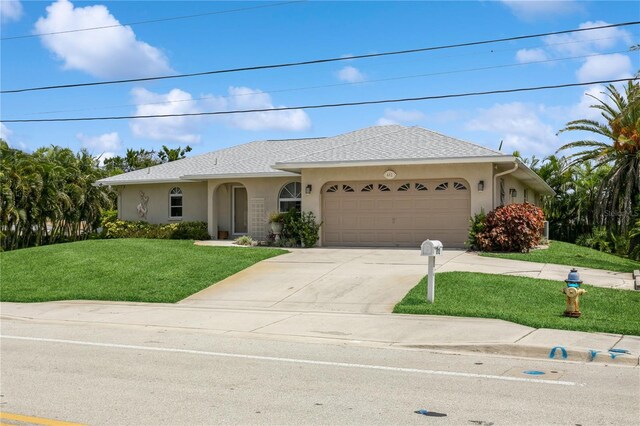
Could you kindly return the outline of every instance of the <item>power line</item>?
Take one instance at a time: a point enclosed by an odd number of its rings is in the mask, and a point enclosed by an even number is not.
[[[456,98],[487,95],[555,89],[573,87],[638,80],[640,77],[631,78],[595,81],[579,83],[571,83],[520,88],[475,92],[427,96],[407,98],[389,99],[327,104],[309,105],[260,109],[221,111],[175,114],[162,114],[139,116],[116,116],[94,117],[64,118],[32,119],[22,119],[0,120],[0,122],[11,123],[59,122],[94,121],[159,118],[180,117],[212,116],[238,114],[295,110],[319,109],[380,104],[409,102],[440,99]]]
[[[247,71],[282,68],[316,64],[387,56],[398,55],[455,48],[519,40],[555,35],[634,25],[640,24],[640,21],[633,21],[624,23],[612,24],[601,26],[527,35],[504,38],[445,45],[420,48],[397,51],[393,51],[344,57],[345,56],[304,61],[275,64],[225,69],[175,75],[128,79],[104,81],[96,82],[46,86],[27,88],[7,90],[0,91],[1,94],[16,93],[45,90],[70,88],[116,84],[145,81],[149,81],[190,77]]]
[[[75,112],[91,110],[120,108],[156,105],[167,105],[177,103],[194,102],[211,99],[230,99],[260,94],[267,94],[291,92],[326,88],[361,85],[366,84],[434,76],[506,68],[570,60],[609,55],[611,54],[629,52],[629,49],[593,54],[541,60],[481,67],[470,68],[410,75],[390,77],[386,78],[365,80],[358,82],[349,82],[281,89],[277,89],[261,91],[253,91],[235,95],[219,96],[214,95],[197,97],[197,98],[136,104],[117,105],[89,108],[80,108],[64,110],[38,112],[34,113],[26,114],[28,116],[50,114],[56,114],[66,112]]]
[[[90,27],[70,30],[15,36],[0,38],[2,41],[28,38],[80,32],[106,29],[129,26],[153,23],[187,19],[205,16],[231,13],[264,8],[276,7],[296,3],[300,3],[308,0],[294,0],[280,3],[255,6],[218,11],[208,12],[197,14],[179,16],[173,17],[161,18],[150,20],[137,21],[96,27]]]

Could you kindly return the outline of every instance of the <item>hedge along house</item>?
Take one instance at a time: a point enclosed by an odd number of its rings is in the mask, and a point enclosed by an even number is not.
[[[467,238],[470,216],[483,210],[487,213],[498,205],[526,202],[540,205],[542,195],[553,195],[553,190],[536,174],[515,157],[418,127],[391,125],[371,127],[332,137],[322,138],[257,141],[99,180],[98,185],[112,185],[118,192],[118,215],[121,220],[146,220],[152,223],[170,223],[176,221],[206,221],[212,237],[247,235],[259,240],[266,239],[270,230],[267,220],[267,213],[295,208],[312,212],[323,222],[320,238],[321,246],[386,246],[417,247],[425,239],[440,239],[446,247],[462,247]]]

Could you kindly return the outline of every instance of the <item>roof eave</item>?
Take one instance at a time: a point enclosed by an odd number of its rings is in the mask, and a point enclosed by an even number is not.
[[[378,166],[391,166],[412,165],[435,164],[457,164],[480,163],[513,162],[515,157],[507,155],[492,155],[490,156],[458,157],[453,157],[414,159],[401,159],[367,160],[335,161],[313,162],[277,162],[272,166],[274,169],[286,171],[295,171],[299,173],[302,169],[309,168],[332,168],[355,167]]]
[[[97,180],[93,185],[96,186],[107,186],[130,185],[149,184],[172,183],[194,182],[198,182],[198,180],[187,180],[179,178],[177,179],[152,179],[120,180],[109,180],[109,178]]]
[[[244,173],[211,174],[193,175],[186,175],[179,177],[182,179],[201,179],[199,180],[208,179],[206,180],[213,179],[246,178],[253,178],[276,177],[286,177],[296,173],[285,171],[277,172],[266,172]]]
[[[524,173],[529,179],[523,179],[527,180],[531,187],[537,190],[541,195],[545,195],[552,196],[557,193],[549,186],[545,180],[540,177],[537,173],[529,168],[523,161],[518,158],[514,159],[518,165],[518,170],[513,174],[520,172]]]

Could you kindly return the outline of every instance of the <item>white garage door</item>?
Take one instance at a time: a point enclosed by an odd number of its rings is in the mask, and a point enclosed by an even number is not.
[[[470,215],[470,193],[468,183],[461,179],[442,179],[438,180],[410,181],[338,182],[326,184],[323,188],[323,245],[360,246],[384,246],[417,247],[426,239],[441,240],[445,247],[463,247],[467,237]]]

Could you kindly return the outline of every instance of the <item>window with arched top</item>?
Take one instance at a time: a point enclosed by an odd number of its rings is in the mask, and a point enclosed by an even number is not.
[[[453,182],[454,189],[457,190],[467,190],[467,187],[463,184],[459,182]]]
[[[293,208],[297,210],[297,211],[301,211],[301,182],[291,182],[282,187],[279,194],[279,212],[287,212]]]
[[[179,187],[175,187],[170,190],[169,195],[169,219],[181,219],[183,214],[183,192]]]

